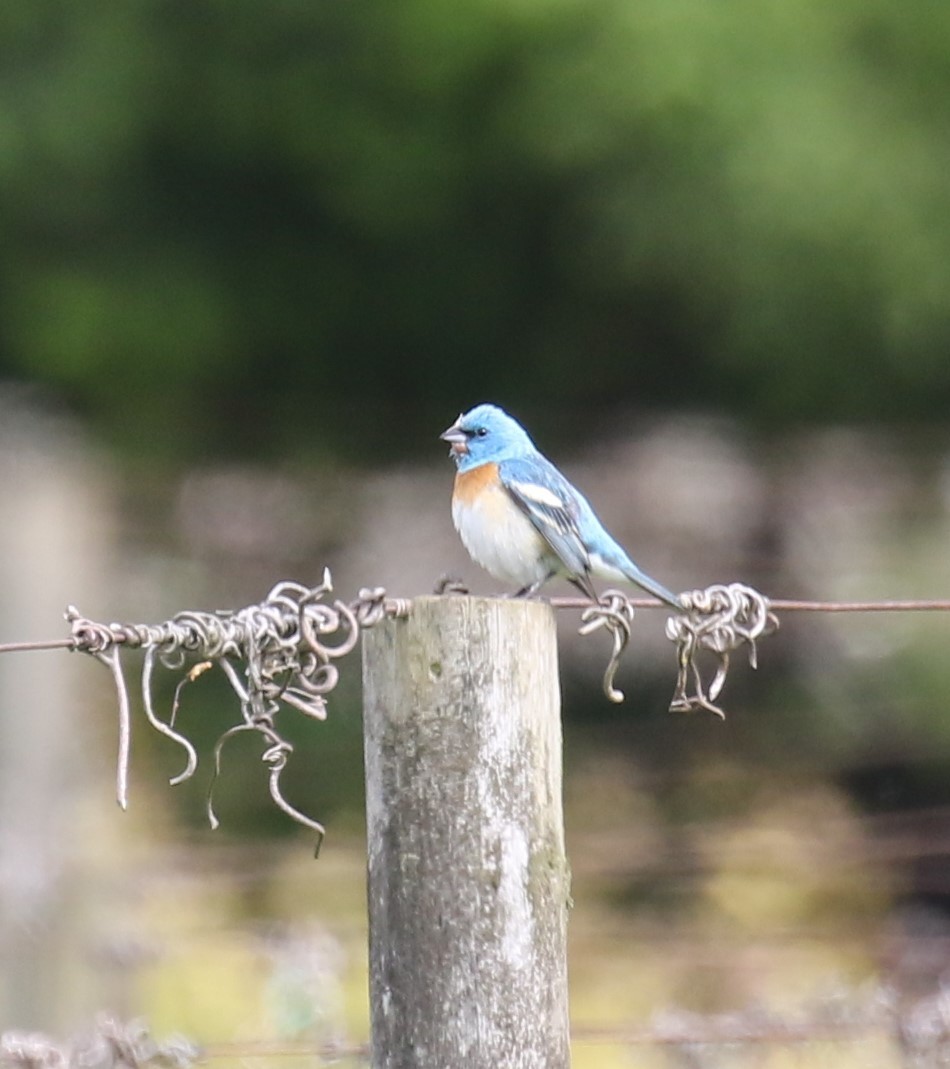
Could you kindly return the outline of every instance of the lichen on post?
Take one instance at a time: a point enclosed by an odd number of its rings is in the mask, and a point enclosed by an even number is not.
[[[415,598],[409,618],[383,621],[363,636],[364,718],[369,862],[370,982],[373,1069],[498,1069],[565,1069],[570,1063],[567,1005],[566,926],[570,882],[564,847],[561,784],[561,726],[554,612],[538,601],[458,597]]]

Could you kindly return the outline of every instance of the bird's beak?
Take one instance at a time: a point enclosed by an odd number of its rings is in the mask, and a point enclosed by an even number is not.
[[[469,453],[468,442],[468,435],[460,426],[457,420],[456,422],[441,434],[440,438],[450,444],[450,455],[455,456],[461,456]]]

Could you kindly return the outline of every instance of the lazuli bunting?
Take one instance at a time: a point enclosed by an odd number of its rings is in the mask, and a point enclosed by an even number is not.
[[[495,405],[481,404],[464,414],[440,436],[450,444],[450,454],[458,467],[451,506],[454,523],[470,556],[496,579],[518,586],[517,596],[533,595],[549,578],[562,575],[589,597],[598,599],[591,578],[632,582],[679,611],[685,611],[679,598],[640,570],[600,522],[588,502],[537,448],[517,421]]]

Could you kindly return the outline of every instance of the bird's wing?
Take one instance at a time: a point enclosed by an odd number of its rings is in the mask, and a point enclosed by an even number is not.
[[[588,587],[591,564],[590,556],[579,529],[579,510],[576,493],[571,485],[549,461],[539,455],[506,460],[499,463],[499,473],[502,485],[563,563],[568,574]]]

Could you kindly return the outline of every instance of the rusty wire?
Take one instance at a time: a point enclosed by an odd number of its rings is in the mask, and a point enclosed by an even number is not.
[[[261,758],[268,771],[269,792],[275,804],[294,820],[318,834],[317,851],[324,834],[323,826],[291,805],[283,795],[280,778],[294,749],[277,727],[276,718],[282,706],[319,721],[327,716],[327,696],[340,680],[336,662],[355,647],[361,631],[388,617],[407,617],[412,600],[390,598],[383,587],[363,588],[352,602],[326,600],[333,590],[329,570],[324,571],[322,582],[313,588],[294,582],[279,582],[262,602],[234,612],[184,611],[162,624],[104,624],[86,618],[72,605],[66,612],[72,636],[56,640],[0,644],[0,653],[63,648],[88,653],[108,667],[116,690],[119,728],[116,791],[119,804],[126,809],[132,724],[131,701],[123,662],[124,650],[142,649],[141,702],[150,725],[182,749],[184,766],[169,782],[174,786],[191,778],[198,768],[198,753],[175,723],[185,688],[211,668],[220,668],[239,702],[241,719],[221,734],[215,745],[206,814],[213,828],[219,825],[212,798],[227,742],[238,734],[254,732],[265,742]],[[756,668],[758,642],[778,629],[777,611],[862,612],[950,610],[950,601],[818,602],[769,599],[746,585],[735,583],[682,593],[685,612],[669,615],[665,633],[677,648],[677,676],[670,709],[677,712],[703,710],[723,719],[725,710],[717,702],[725,684],[733,651],[746,647],[751,666]],[[580,635],[606,629],[613,645],[603,675],[603,692],[612,703],[625,700],[613,681],[630,640],[636,608],[667,608],[658,601],[609,589],[596,602],[576,597],[549,598],[554,609],[581,609]],[[157,665],[181,673],[167,717],[158,714],[153,700],[153,676]],[[444,577],[435,592],[447,596],[468,593],[458,580]],[[700,662],[712,660],[711,678]]]
[[[715,702],[723,688],[729,668],[731,652],[747,644],[750,667],[757,668],[757,640],[778,630],[779,622],[764,595],[743,584],[733,583],[684,593],[680,596],[688,612],[668,618],[666,625],[667,637],[676,644],[678,652],[678,676],[670,711],[686,711],[704,709],[724,719],[726,714]],[[718,662],[712,682],[706,688],[699,665],[699,653],[704,650],[711,652]],[[692,694],[688,691],[691,677],[693,684]]]
[[[721,692],[729,670],[731,652],[745,645],[749,647],[749,661],[753,668],[757,666],[757,641],[778,629],[778,620],[765,596],[744,584],[732,583],[684,593],[679,596],[687,611],[670,616],[666,623],[666,636],[676,645],[678,672],[670,710],[676,712],[706,710],[723,719],[726,713],[715,702]],[[663,606],[658,601],[633,598],[620,590],[608,590],[594,603],[563,598],[566,607],[582,607],[580,634],[585,636],[604,627],[611,635],[613,646],[603,677],[603,690],[608,700],[617,703],[624,701],[624,693],[613,685],[622,655],[630,639],[636,607]],[[699,656],[705,650],[716,658],[716,671],[709,685],[704,683]]]
[[[603,692],[610,702],[619,703],[624,700],[624,693],[614,686],[614,679],[623,653],[631,636],[635,610],[629,597],[619,590],[607,590],[600,598],[598,603],[589,605],[583,610],[578,634],[585,636],[601,628],[606,628],[611,635],[613,643],[613,649],[604,672],[603,681]]]
[[[91,655],[109,668],[117,694],[119,736],[116,781],[117,800],[123,809],[127,807],[131,730],[130,697],[122,660],[124,650],[142,648],[145,653],[141,673],[142,702],[149,724],[184,750],[184,768],[169,781],[174,786],[191,778],[198,768],[198,755],[191,741],[174,726],[184,688],[214,666],[220,668],[238,700],[242,719],[221,734],[214,745],[212,778],[207,800],[207,818],[214,829],[219,824],[212,799],[226,743],[240,733],[256,732],[266,744],[261,759],[269,771],[269,792],[275,804],[291,818],[317,834],[317,853],[325,833],[322,825],[290,804],[282,793],[280,779],[294,747],[278,729],[276,719],[283,705],[316,720],[326,719],[326,695],[336,687],[340,673],[334,662],[354,649],[362,627],[371,626],[387,615],[402,616],[409,612],[407,601],[387,598],[383,588],[363,589],[353,603],[323,601],[333,588],[328,568],[318,586],[310,588],[296,582],[282,582],[275,586],[262,602],[231,613],[186,611],[159,625],[103,624],[84,617],[71,605],[65,614],[72,631],[71,648]],[[155,711],[152,683],[156,663],[182,673],[166,720]]]
[[[191,741],[174,726],[184,688],[214,666],[221,669],[238,700],[242,718],[219,736],[213,749],[213,771],[205,809],[212,829],[220,825],[214,806],[214,789],[221,772],[224,747],[237,735],[253,731],[265,741],[261,760],[268,769],[268,790],[274,803],[293,820],[317,833],[317,853],[325,833],[322,825],[290,804],[281,790],[281,777],[294,747],[277,728],[276,717],[283,705],[319,721],[327,716],[326,696],[336,687],[340,673],[334,662],[354,649],[362,629],[373,626],[387,616],[407,616],[412,604],[406,600],[387,598],[385,588],[364,588],[353,603],[323,600],[333,589],[328,568],[321,584],[312,588],[291,581],[276,585],[264,601],[232,613],[186,611],[161,624],[102,624],[84,617],[71,605],[65,614],[72,631],[72,648],[90,654],[109,668],[116,689],[119,727],[116,790],[120,807],[127,808],[131,726],[130,698],[123,665],[123,651],[136,648],[145,650],[141,674],[141,699],[150,725],[184,750],[184,768],[169,781],[173,787],[191,778],[198,768],[198,755]],[[679,670],[671,710],[706,709],[723,718],[723,710],[714,704],[726,679],[731,651],[746,642],[754,666],[757,639],[775,629],[777,622],[764,597],[746,586],[734,584],[682,595],[687,611],[667,620],[667,635],[677,645]],[[603,689],[609,700],[620,703],[625,697],[613,681],[632,633],[635,600],[619,590],[609,590],[595,603],[587,603],[582,612],[580,634],[585,636],[604,627],[614,643],[604,672]],[[155,711],[152,682],[156,663],[182,673],[166,720]],[[696,657],[704,649],[718,656],[718,671],[706,687]],[[459,584],[440,581],[440,591],[460,594]]]

